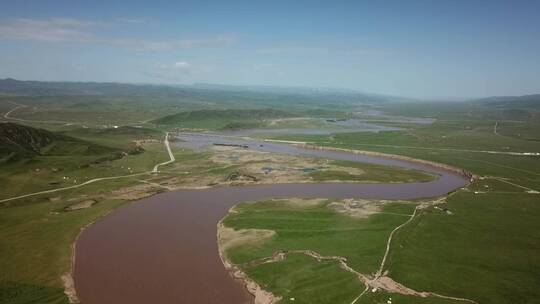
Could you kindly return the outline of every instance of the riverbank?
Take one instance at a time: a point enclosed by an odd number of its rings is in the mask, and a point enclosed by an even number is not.
[[[326,151],[333,151],[351,153],[359,155],[362,155],[378,157],[382,157],[390,159],[395,159],[429,166],[445,170],[461,175],[465,178],[469,179],[469,182],[473,182],[478,177],[471,172],[460,168],[438,162],[431,161],[408,157],[402,155],[390,154],[377,152],[364,150],[359,150],[339,148],[323,146],[317,146],[302,142],[287,141],[287,142],[295,145],[302,148],[307,149]]]
[[[231,262],[227,257],[225,247],[222,241],[224,232],[227,228],[223,225],[223,220],[220,220],[217,225],[217,229],[218,251],[219,255],[224,267],[229,273],[234,280],[238,280],[253,297],[254,304],[273,304],[279,302],[282,298],[276,296],[270,292],[264,289],[247,275],[241,268]]]

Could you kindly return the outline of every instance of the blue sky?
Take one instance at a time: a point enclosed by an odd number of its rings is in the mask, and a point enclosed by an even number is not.
[[[540,1],[444,1],[440,0],[418,1],[215,1],[10,1],[0,0],[0,76],[31,80],[102,81],[188,84],[198,82],[229,84],[351,88],[367,92],[417,97],[465,97],[495,95],[520,95],[540,92]]]

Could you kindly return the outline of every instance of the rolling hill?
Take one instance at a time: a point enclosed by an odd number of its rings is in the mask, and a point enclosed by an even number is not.
[[[228,129],[249,127],[250,128],[262,125],[264,119],[271,119],[289,117],[293,115],[283,111],[271,109],[228,109],[224,110],[199,110],[182,112],[162,117],[152,122],[157,124],[189,128]]]
[[[120,149],[105,146],[62,134],[46,130],[13,123],[0,123],[0,163],[10,162],[25,159],[31,159],[37,156],[60,156],[73,155],[94,156],[102,158],[105,156],[110,159],[122,157],[122,155],[136,153],[133,151],[124,152]],[[138,154],[143,151],[137,151]]]

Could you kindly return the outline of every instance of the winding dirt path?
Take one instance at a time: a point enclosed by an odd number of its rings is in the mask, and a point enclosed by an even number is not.
[[[0,200],[0,203],[2,203],[15,200],[34,196],[51,193],[72,189],[82,187],[96,182],[110,180],[125,178],[144,175],[160,172],[157,170],[161,166],[169,164],[174,162],[175,158],[170,148],[168,138],[169,134],[167,131],[164,143],[170,158],[170,160],[155,165],[152,171],[148,171],[131,174],[126,175],[112,176],[108,177],[96,178],[89,180],[80,184],[64,187],[47,190],[26,194]]]
[[[494,125],[493,130],[494,135],[501,136],[503,136],[499,134],[497,130],[498,128],[498,121],[496,121]]]
[[[159,167],[175,162],[175,158],[170,147],[169,138],[169,132],[166,132],[164,143],[167,153],[168,151],[169,160],[155,165],[151,171],[146,171],[132,174],[115,176],[108,177],[96,178],[90,180],[76,185],[64,187],[41,191],[26,194],[4,199],[0,199],[0,203],[2,203],[15,200],[34,196],[62,191],[81,187],[97,182],[101,181],[118,179],[137,176],[144,175],[152,173],[158,173]],[[23,122],[51,124],[75,124],[75,123],[59,121],[48,121],[28,120],[16,118],[9,115],[19,109],[28,107],[27,105],[11,102],[13,104],[17,106],[4,114],[3,116],[5,119],[18,121]]]
[[[12,113],[20,108],[23,108],[28,106],[16,103],[11,102],[11,103],[16,105],[16,107],[5,113],[3,117],[6,119],[11,120],[18,120],[17,118],[13,118],[9,116]]]
[[[165,138],[164,140],[164,144],[168,153],[170,160],[160,163],[155,165],[152,171],[152,173],[157,173],[160,166],[166,165],[174,162],[175,160],[175,158],[171,150],[169,140],[169,132],[166,132]]]
[[[41,191],[22,195],[14,197],[4,199],[0,200],[0,203],[2,203],[14,200],[45,194],[57,192],[77,188],[82,187],[87,185],[93,183],[100,181],[118,179],[123,178],[144,175],[152,172],[142,172],[140,173],[136,173],[127,175],[115,176],[99,178],[92,179],[83,183],[71,186],[64,187]]]
[[[407,221],[398,226],[392,230],[387,241],[385,253],[382,260],[378,270],[375,275],[375,279],[376,279],[382,276],[385,265],[390,249],[391,243],[393,239],[394,234],[400,229],[410,223],[414,218],[415,217],[420,205],[415,208],[413,213]]]
[[[74,125],[78,123],[64,121],[46,120],[42,121],[38,120],[30,120],[18,118],[9,115],[13,113],[17,110],[22,108],[26,108],[29,106],[25,105],[14,102],[9,102],[13,104],[17,106],[16,107],[5,113],[3,117],[8,120],[23,122],[31,123],[48,124],[59,124]]]

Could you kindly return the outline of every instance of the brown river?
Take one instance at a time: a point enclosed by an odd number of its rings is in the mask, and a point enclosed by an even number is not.
[[[230,207],[242,201],[292,197],[319,198],[348,198],[413,199],[440,196],[466,185],[468,181],[459,174],[427,165],[400,160],[338,152],[310,150],[290,146],[249,141],[247,145],[251,148],[273,152],[300,154],[311,156],[390,165],[420,170],[439,175],[436,180],[424,183],[362,184],[345,183],[307,184],[280,184],[214,188],[195,190],[179,190],[160,194],[123,206],[90,226],[82,232],[76,244],[76,257],[74,267],[75,285],[79,299],[85,304],[184,303],[188,304],[209,303],[243,304],[252,303],[253,299],[240,282],[233,280],[224,267],[219,257],[216,236],[216,226],[218,221],[225,216]],[[207,142],[222,142],[230,143],[231,139],[223,140],[204,136]],[[182,140],[195,141],[191,137],[199,135],[188,135]]]

